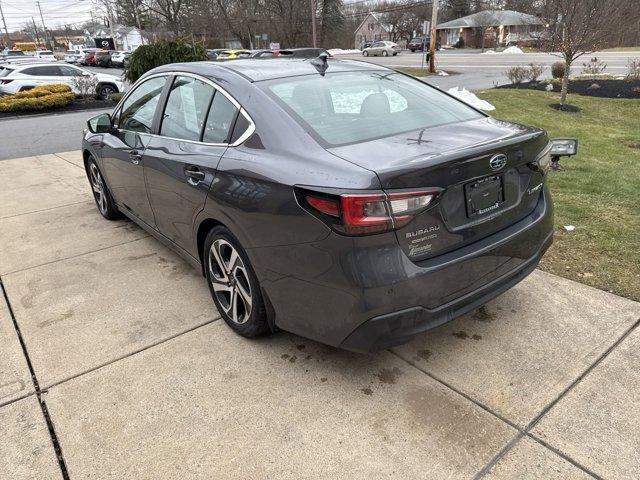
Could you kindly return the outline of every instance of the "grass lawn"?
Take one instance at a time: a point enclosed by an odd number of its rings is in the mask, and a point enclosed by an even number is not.
[[[558,101],[558,94],[525,90],[483,90],[475,93],[495,106],[494,117],[535,125],[546,129],[551,137],[575,137],[579,139],[579,154],[574,157],[566,157],[561,160],[564,170],[550,173],[549,183],[555,202],[555,243],[541,262],[541,269],[605,290],[640,301],[640,100],[603,99],[576,95],[569,95],[569,102],[580,107],[582,112],[574,114],[555,111],[547,106]],[[563,225],[573,225],[577,228],[572,232],[565,231]]]

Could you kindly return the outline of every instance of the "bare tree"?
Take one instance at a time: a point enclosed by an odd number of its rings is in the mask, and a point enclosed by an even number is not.
[[[547,21],[549,26],[540,36],[540,42],[544,50],[554,53],[564,59],[565,71],[562,83],[560,106],[565,107],[569,81],[570,69],[574,61],[583,55],[597,50],[603,47],[618,29],[628,0],[547,0],[543,8],[543,16]]]

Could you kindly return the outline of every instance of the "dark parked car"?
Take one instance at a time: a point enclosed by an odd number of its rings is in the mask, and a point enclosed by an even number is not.
[[[541,129],[497,120],[412,77],[375,65],[354,61],[329,61],[327,72],[320,61],[277,59],[263,62],[243,59],[221,64],[207,62],[166,65],[149,71],[131,88],[112,113],[91,118],[81,148],[98,210],[109,220],[124,214],[184,257],[206,277],[214,301],[226,323],[239,334],[250,337],[280,329],[354,351],[370,351],[388,347],[470,311],[515,285],[533,270],[553,239],[552,203],[545,181],[553,146],[560,155],[564,145],[552,143]]]
[[[430,43],[430,37],[416,37],[412,39],[408,42],[407,47],[411,52],[419,51],[423,51],[424,47],[428,50]],[[436,42],[436,50],[440,50],[441,46],[440,42]]]
[[[94,64],[95,66],[100,67],[106,68],[110,67],[112,63],[111,56],[111,51],[95,51]]]

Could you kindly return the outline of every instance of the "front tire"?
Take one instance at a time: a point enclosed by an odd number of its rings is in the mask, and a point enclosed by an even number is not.
[[[369,54],[369,52],[365,50],[364,52],[363,50],[363,56],[367,57]]]
[[[97,208],[103,217],[109,220],[121,219],[121,215],[117,208],[109,190],[105,183],[98,166],[94,158],[91,155],[86,162],[86,170],[93,193]]]
[[[270,331],[267,319],[265,306],[257,279],[244,250],[240,245],[238,241],[227,228],[219,226],[213,228],[208,234],[205,242],[203,255],[204,267],[208,285],[215,304],[227,325],[240,335],[249,338],[260,336]]]

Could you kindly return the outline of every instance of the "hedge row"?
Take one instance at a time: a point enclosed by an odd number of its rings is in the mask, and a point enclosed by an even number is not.
[[[71,103],[75,96],[68,85],[60,84],[53,84],[39,86],[29,90],[6,96],[0,98],[0,112],[27,111],[45,110],[64,107]]]

